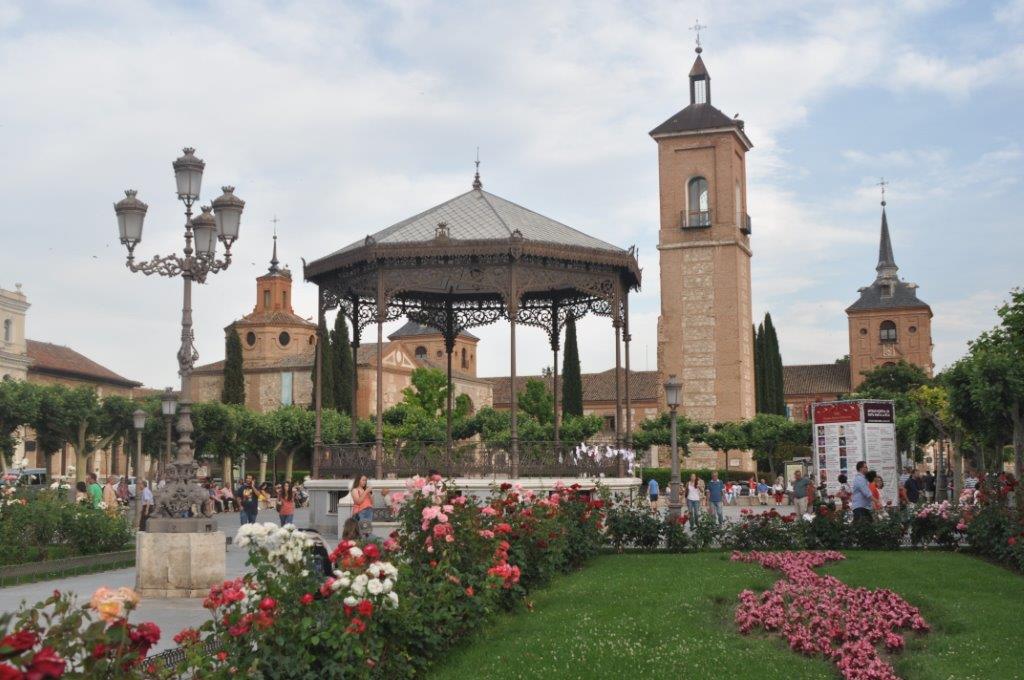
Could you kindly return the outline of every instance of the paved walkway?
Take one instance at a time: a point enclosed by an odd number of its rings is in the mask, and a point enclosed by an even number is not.
[[[22,601],[37,602],[49,597],[54,589],[76,593],[84,601],[97,589],[103,586],[114,588],[122,586],[135,587],[135,568],[121,569],[9,587],[0,588],[0,611],[14,611]],[[161,640],[150,653],[155,653],[175,646],[172,638],[180,629],[201,624],[209,614],[202,606],[202,598],[176,599],[147,598],[143,600],[130,619],[134,622],[152,621],[161,628]],[[227,547],[226,564],[226,578],[233,578],[245,572],[246,551],[233,545]],[[233,538],[239,525],[239,514],[231,512],[217,515],[218,527],[229,537]],[[277,514],[272,510],[261,510],[258,517],[259,522],[278,522]],[[308,519],[308,509],[302,508],[296,510],[296,526],[304,527]],[[325,536],[329,549],[333,549],[334,537]]]

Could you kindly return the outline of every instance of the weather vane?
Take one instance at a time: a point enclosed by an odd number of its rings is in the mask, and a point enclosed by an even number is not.
[[[689,27],[689,30],[695,31],[696,35],[696,46],[695,50],[699,55],[702,51],[702,48],[700,38],[700,31],[708,28],[707,25],[702,25],[698,18],[693,26]]]
[[[881,204],[883,207],[886,206],[886,188],[889,183],[884,177],[881,177],[879,182],[875,185],[880,187],[882,200],[881,199]]]
[[[474,189],[482,189],[482,184],[479,172],[480,161],[479,154],[479,146],[476,149],[476,157],[475,164],[476,170],[473,183],[472,185]]]
[[[277,224],[279,220],[275,214],[271,221],[273,224],[273,228],[275,239],[276,237],[276,232]]]

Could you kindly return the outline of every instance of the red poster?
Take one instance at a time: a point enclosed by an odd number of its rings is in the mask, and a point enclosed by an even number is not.
[[[860,403],[856,402],[831,402],[814,404],[814,411],[813,420],[815,424],[855,422],[860,421]]]

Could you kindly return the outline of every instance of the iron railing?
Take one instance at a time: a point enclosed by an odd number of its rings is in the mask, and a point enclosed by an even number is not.
[[[510,443],[461,442],[453,444],[450,450],[444,441],[403,441],[385,443],[380,467],[384,477],[403,478],[434,473],[447,477],[508,478],[513,477],[513,462]],[[548,442],[522,442],[518,444],[519,477],[585,477],[618,476],[620,462],[615,458],[592,458],[575,454],[576,444]],[[376,466],[374,442],[323,446],[318,467],[320,478],[354,478],[360,475],[375,476]]]
[[[712,214],[710,210],[698,210],[696,211],[683,211],[681,215],[681,224],[682,228],[704,228],[712,226]]]

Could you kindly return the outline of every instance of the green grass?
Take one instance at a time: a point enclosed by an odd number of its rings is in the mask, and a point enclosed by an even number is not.
[[[740,636],[731,622],[738,592],[745,588],[764,590],[779,576],[756,565],[732,563],[724,552],[681,555],[612,555],[600,557],[579,573],[563,577],[531,596],[533,611],[497,616],[469,640],[452,651],[430,676],[435,679],[490,678],[748,678],[796,680],[839,677],[831,663],[791,653],[781,639],[762,635]],[[921,638],[909,633],[907,650],[892,659],[898,674],[909,680],[1024,678],[1024,577],[968,556],[937,552],[848,552],[846,561],[824,569],[852,585],[892,588],[918,607],[934,630]]]

